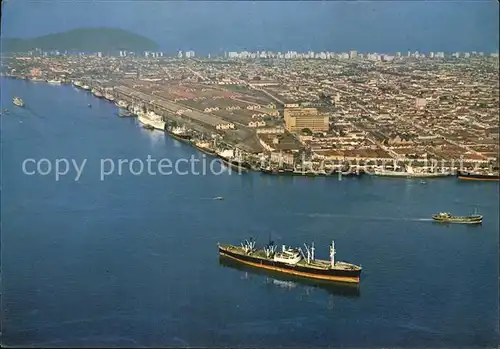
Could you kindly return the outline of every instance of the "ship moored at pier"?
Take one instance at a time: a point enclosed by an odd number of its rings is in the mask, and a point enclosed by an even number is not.
[[[487,181],[500,181],[500,173],[498,172],[491,172],[483,173],[475,172],[461,171],[457,171],[457,175],[458,179],[462,180],[466,180]]]
[[[153,129],[157,129],[163,131],[165,130],[165,122],[163,121],[162,120],[160,116],[155,114],[156,113],[150,112],[146,113],[142,111],[141,111],[136,115],[138,115],[138,119],[140,123],[144,125],[146,128]]]
[[[234,150],[231,149],[227,150],[223,150],[215,153],[219,157],[223,164],[230,168],[236,169],[240,172],[245,172],[252,169],[251,165],[248,162],[244,161],[238,149]]]
[[[397,178],[430,178],[447,177],[451,175],[451,172],[439,171],[435,171],[434,169],[424,168],[415,168],[411,166],[404,166],[403,170],[396,170],[398,169],[391,170],[381,167],[376,167],[366,173],[376,176],[390,177]]]
[[[181,127],[177,127],[167,128],[167,132],[174,138],[181,141],[189,141],[191,138],[186,127],[182,126]]]
[[[335,260],[335,245],[333,240],[330,248],[330,260],[325,260],[315,259],[315,253],[314,242],[310,247],[304,244],[306,253],[300,248],[293,248],[282,245],[281,251],[277,251],[277,247],[272,241],[261,249],[255,249],[255,241],[251,240],[246,240],[239,246],[227,244],[218,244],[220,256],[229,258],[244,264],[258,268],[265,269],[312,279],[314,279],[359,284],[362,267],[349,263]]]

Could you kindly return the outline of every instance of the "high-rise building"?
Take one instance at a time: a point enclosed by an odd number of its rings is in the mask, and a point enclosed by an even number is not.
[[[351,51],[350,52],[349,56],[352,60],[353,59],[357,58],[357,51],[353,50]]]
[[[179,59],[182,58],[183,58],[183,54],[182,51],[178,51],[178,55],[177,55]]]
[[[308,129],[314,132],[324,132],[329,130],[329,117],[325,115],[318,114],[318,110],[315,108],[285,108],[283,112],[286,129],[290,132],[299,132],[304,129]]]

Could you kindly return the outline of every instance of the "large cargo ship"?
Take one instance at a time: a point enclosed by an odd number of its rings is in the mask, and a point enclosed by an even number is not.
[[[145,126],[147,128],[152,128],[164,131],[165,129],[165,122],[161,120],[161,117],[151,112],[146,113],[142,112],[138,112],[138,118],[139,122]]]
[[[91,93],[95,95],[94,96],[98,98],[102,98],[104,97],[102,93],[98,90],[94,88],[92,90],[91,88]]]
[[[188,133],[188,130],[183,126],[181,127],[174,127],[166,131],[174,138],[178,140],[184,141],[188,141],[192,138],[191,137]]]
[[[457,171],[457,175],[459,179],[464,180],[488,181],[500,181],[500,174],[499,172],[493,173],[494,172],[482,173],[475,172],[461,171]]]
[[[194,141],[193,144],[195,148],[204,153],[210,155],[215,156],[216,154],[215,150],[212,149],[210,142],[206,141]]]
[[[323,280],[307,278],[265,269],[257,268],[251,266],[237,261],[231,258],[228,258],[221,255],[219,258],[219,266],[246,273],[243,275],[252,275],[264,277],[273,284],[281,287],[292,288],[296,286],[310,288],[322,289],[333,295],[348,297],[360,297],[360,288],[358,283],[345,283]]]
[[[272,241],[262,249],[255,249],[255,242],[251,239],[245,241],[238,246],[227,244],[218,244],[219,252],[220,255],[251,266],[312,279],[326,280],[333,281],[351,283],[359,283],[362,267],[352,264],[335,260],[335,246],[333,240],[330,248],[330,261],[315,259],[315,251],[314,244],[310,247],[304,244],[306,250],[306,254],[299,248],[293,248],[283,245],[281,250],[277,252],[277,247]]]
[[[358,177],[364,174],[364,172],[360,170],[346,171],[342,171],[334,169],[328,170],[310,170],[286,169],[266,167],[267,168],[260,168],[260,172],[265,173],[263,174],[290,176],[320,177]]]
[[[449,213],[445,212],[440,212],[439,214],[431,215],[435,222],[436,221],[441,223],[445,223],[468,224],[481,224],[482,222],[483,216],[481,215],[475,214],[468,216],[454,216]]]
[[[240,154],[236,155],[234,151],[232,150],[224,150],[216,153],[217,155],[227,167],[229,167],[238,170],[238,172],[247,171],[252,169],[251,165],[242,159]]]
[[[383,168],[375,168],[367,173],[369,174],[379,176],[389,177],[404,178],[427,178],[446,177],[452,174],[448,172],[432,171],[422,170],[417,170],[410,166],[406,166],[403,170],[390,170]]]

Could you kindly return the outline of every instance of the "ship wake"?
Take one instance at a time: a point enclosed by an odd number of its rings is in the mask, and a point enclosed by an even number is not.
[[[391,217],[369,216],[350,215],[336,214],[322,213],[318,213],[304,214],[302,213],[297,215],[306,216],[312,218],[334,218],[343,219],[362,220],[371,221],[375,220],[384,221],[413,221],[417,222],[432,221],[432,218],[424,218],[402,217]]]

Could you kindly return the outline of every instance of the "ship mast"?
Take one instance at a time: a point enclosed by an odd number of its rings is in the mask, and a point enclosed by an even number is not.
[[[336,253],[335,249],[335,245],[333,239],[330,248],[331,265],[332,269],[335,265],[335,253]]]
[[[304,242],[304,246],[306,250],[306,256],[304,256],[304,257],[309,265],[312,262],[310,261],[314,261],[314,243],[313,241],[310,249]],[[303,251],[301,250],[300,250],[301,252]]]

